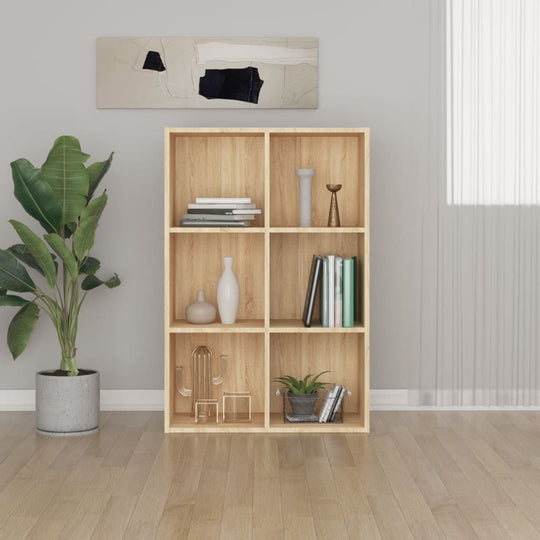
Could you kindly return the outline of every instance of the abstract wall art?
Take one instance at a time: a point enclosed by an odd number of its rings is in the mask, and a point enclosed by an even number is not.
[[[267,38],[263,39],[245,38],[122,38],[105,37],[97,39],[97,108],[318,108],[318,38]]]

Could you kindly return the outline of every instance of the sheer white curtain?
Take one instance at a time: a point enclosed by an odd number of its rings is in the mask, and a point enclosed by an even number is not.
[[[537,0],[434,0],[432,4],[430,82],[431,161],[424,189],[421,248],[422,259],[418,362],[413,367],[409,393],[411,404],[446,406],[540,406],[540,318],[540,265],[539,175],[540,51],[540,7]]]

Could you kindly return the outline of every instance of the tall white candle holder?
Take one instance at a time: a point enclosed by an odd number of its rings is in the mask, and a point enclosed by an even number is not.
[[[296,169],[296,174],[299,179],[299,186],[300,192],[299,201],[299,205],[300,227],[312,227],[312,179],[315,174],[315,169]]]

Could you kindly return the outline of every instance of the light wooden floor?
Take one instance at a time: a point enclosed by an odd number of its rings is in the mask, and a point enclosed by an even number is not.
[[[308,539],[387,538],[403,539],[520,538],[540,539],[540,412],[380,412],[372,413],[371,435],[220,434],[162,435],[162,413],[103,413],[101,433],[82,437],[59,438],[39,436],[33,430],[33,413],[0,413],[0,537],[18,539],[183,539]]]

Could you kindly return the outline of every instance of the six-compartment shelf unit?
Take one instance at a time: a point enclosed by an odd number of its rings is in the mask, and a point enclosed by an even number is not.
[[[369,432],[369,128],[166,128],[165,136],[165,432]],[[303,326],[302,313],[313,253],[323,255],[329,253],[358,258],[357,286],[360,292],[359,317],[352,328],[324,328],[316,321],[310,329]],[[182,366],[188,388],[192,377],[191,354],[197,345],[210,346],[216,359],[222,354],[229,356],[224,383],[213,388],[220,402],[223,391],[248,390],[252,396],[252,419],[250,423],[195,423],[192,413],[192,399],[177,392],[177,368]],[[273,378],[283,375],[302,376],[325,370],[332,371],[323,379],[345,385],[352,393],[344,401],[344,423],[283,423],[282,398],[274,394],[279,385]],[[232,228],[179,227],[179,222],[187,207],[197,197],[250,197],[262,213],[256,216],[250,227]],[[239,282],[240,298],[237,323],[223,326],[219,321],[208,325],[193,325],[185,320],[185,307],[195,300],[197,290],[205,290],[207,300],[217,306],[216,291],[225,255],[234,257],[233,269]],[[316,169],[312,191],[312,227],[299,227],[299,186],[295,171],[300,168]],[[330,197],[326,184],[343,184],[338,196],[341,227],[327,228]],[[317,305],[314,320],[320,320]]]

